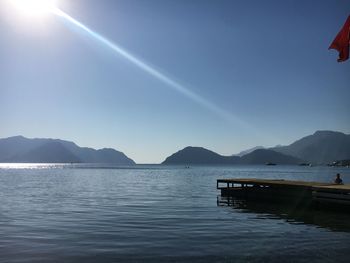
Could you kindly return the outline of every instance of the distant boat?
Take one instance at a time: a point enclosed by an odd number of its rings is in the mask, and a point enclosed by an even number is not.
[[[300,163],[299,166],[310,166],[311,168],[312,164],[308,163]]]
[[[273,165],[272,166],[276,165],[276,163],[267,162],[266,165],[271,165],[269,166]]]

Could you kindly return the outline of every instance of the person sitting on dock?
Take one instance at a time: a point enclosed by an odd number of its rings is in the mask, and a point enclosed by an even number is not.
[[[339,185],[343,184],[343,180],[340,178],[340,174],[338,172],[334,181],[335,184],[341,184]]]

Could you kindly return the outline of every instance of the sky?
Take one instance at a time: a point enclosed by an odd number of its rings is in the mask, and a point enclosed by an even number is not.
[[[187,146],[201,146],[224,155],[230,155],[255,146],[286,145],[317,130],[331,130],[350,133],[350,61],[337,63],[338,52],[327,49],[350,13],[350,2],[346,0],[287,0],[283,1],[223,0],[57,0],[59,9],[120,48],[151,69],[154,74],[109,47],[103,42],[62,17],[53,14],[37,17],[24,16],[12,7],[7,0],[0,0],[0,138],[21,135],[31,138],[58,138],[73,141],[79,145],[96,148],[111,147],[123,152],[138,163],[159,163],[173,153]]]

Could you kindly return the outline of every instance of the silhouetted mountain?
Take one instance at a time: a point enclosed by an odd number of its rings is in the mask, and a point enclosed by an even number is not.
[[[241,157],[250,153],[256,150],[261,149],[265,149],[265,147],[261,146],[255,146],[257,147],[253,147],[253,148],[242,151],[240,153],[236,154],[232,155],[234,156],[238,156]]]
[[[198,147],[187,147],[175,153],[166,159],[162,164],[180,164],[184,165],[193,164],[264,164],[269,162],[279,164],[297,164],[303,162],[302,160],[273,151],[272,150],[260,149],[254,151],[242,157],[234,156],[223,156],[211,151],[204,148]]]
[[[27,162],[34,163],[63,163],[78,162],[82,162],[79,158],[73,154],[60,143],[56,141],[48,142],[42,145],[22,154],[15,157],[15,162],[29,163]]]
[[[239,159],[239,157],[231,156],[222,156],[214,152],[201,147],[187,147],[170,156],[161,164],[185,164],[183,165],[190,164],[235,164]]]
[[[17,136],[4,139],[0,139],[0,162],[9,162],[58,163],[68,163],[72,162],[89,163],[111,163],[119,165],[132,165],[136,163],[123,154],[113,149],[105,149],[97,150],[90,148],[83,148],[78,146],[72,142],[56,139],[29,139],[22,136]]]
[[[350,136],[340,132],[328,131],[316,131],[313,135],[307,136],[287,146],[271,148],[272,150],[289,155],[305,160],[314,164],[326,164],[331,163],[335,161],[340,160],[350,159]]]
[[[303,163],[303,160],[287,155],[271,150],[265,149],[264,149],[258,149],[246,155],[245,155],[240,158],[240,163],[243,164],[265,164],[269,163],[280,164],[298,164]]]

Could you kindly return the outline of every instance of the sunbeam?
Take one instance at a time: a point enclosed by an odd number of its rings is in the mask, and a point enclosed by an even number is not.
[[[87,33],[92,37],[102,43],[107,47],[114,51],[141,69],[167,85],[169,87],[184,95],[189,98],[193,101],[218,115],[222,118],[234,123],[242,127],[248,128],[249,125],[231,113],[221,108],[199,95],[185,87],[176,81],[170,78],[156,69],[130,53],[128,51],[97,33],[59,9],[57,7],[54,11],[54,13]]]

